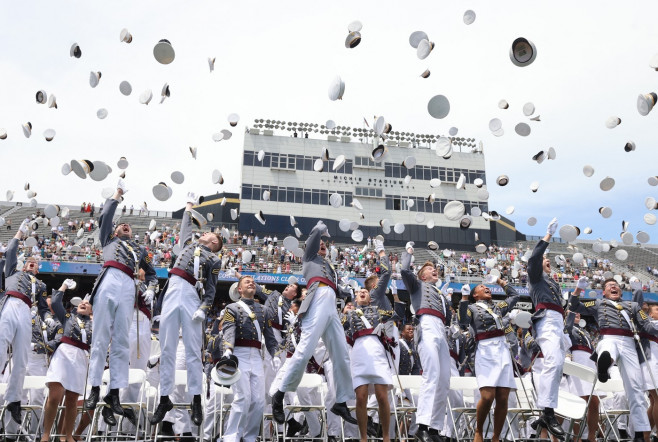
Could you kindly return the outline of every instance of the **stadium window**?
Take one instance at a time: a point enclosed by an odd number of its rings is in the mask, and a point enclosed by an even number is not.
[[[353,196],[352,194],[348,192],[344,192],[343,196],[344,200],[344,205],[346,206],[350,206],[352,202],[353,198]]]
[[[249,184],[243,184],[242,187],[242,199],[246,199],[251,200],[252,198],[252,186]]]
[[[329,204],[329,199],[328,192],[326,191],[321,191],[320,196],[320,205],[325,205]]]
[[[253,166],[254,162],[254,152],[250,151],[245,151],[243,157],[243,164],[246,166]]]
[[[269,168],[270,167],[271,159],[272,158],[270,153],[266,153],[264,157],[262,162],[262,166],[265,167]]]
[[[439,177],[439,169],[436,167],[431,167],[431,179],[434,179]]]
[[[345,173],[350,174],[350,175],[353,174],[353,164],[351,160],[346,160],[345,167],[344,165],[345,171]]]
[[[292,188],[288,188],[286,191],[286,202],[291,203],[295,203],[295,190]]]
[[[390,163],[386,163],[385,166],[385,177],[392,177],[392,164]]]
[[[393,210],[397,210],[397,211],[401,210],[401,201],[399,197],[394,197],[393,200]]]
[[[439,168],[439,179],[443,182],[447,181],[446,180],[446,169],[444,168]]]
[[[312,189],[312,204],[318,205],[320,202],[320,195],[319,190],[314,189],[313,191]]]
[[[453,182],[455,181],[454,174],[454,170],[452,169],[447,169],[446,172],[446,176],[445,181],[448,182]]]
[[[312,204],[312,195],[311,190],[305,189],[303,191],[303,203],[306,204]]]

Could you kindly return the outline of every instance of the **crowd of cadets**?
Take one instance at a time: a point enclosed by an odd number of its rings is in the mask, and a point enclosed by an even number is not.
[[[381,236],[371,240],[380,271],[366,279],[364,288],[342,282],[327,254],[327,227],[320,221],[310,233],[302,260],[306,289],[293,280],[281,292],[269,290],[241,273],[229,303],[216,318],[209,317],[221,262],[218,256],[223,244],[221,236],[211,232],[193,238],[196,196],[190,193],[180,232],[181,251],[171,270],[167,286],[160,291],[147,250],[135,240],[129,224],[112,225],[112,217],[127,186],[120,180],[115,195],[104,203],[100,221],[104,266],[89,297],[64,302],[65,292],[77,286],[70,278],[50,294],[38,277],[38,263],[29,258],[20,270],[17,266],[18,243],[29,230],[24,222],[6,249],[0,315],[0,367],[8,385],[3,399],[10,419],[2,423],[5,432],[20,432],[24,404],[42,405],[45,397],[36,390],[25,396],[22,387],[25,375],[45,375],[49,392],[40,429],[30,428],[46,442],[53,425],[70,442],[83,436],[94,412],[100,411],[106,430],[121,424],[124,431],[143,431],[144,422],[122,403],[138,401],[139,388],[128,384],[130,367],[146,370],[149,382],[159,388],[158,406],[148,420],[165,435],[191,437],[194,427],[201,427],[205,441],[220,437],[227,442],[254,442],[263,430],[260,417],[271,409],[274,424],[289,435],[321,436],[323,428],[316,412],[284,414],[285,404],[317,404],[316,392],[299,385],[305,373],[321,374],[328,385],[326,434],[332,441],[344,437],[363,440],[378,434],[387,442],[401,430],[424,442],[434,442],[456,437],[455,431],[463,431],[462,422],[449,419],[450,407],[464,405],[460,392],[450,390],[451,376],[474,376],[477,380],[475,441],[499,441],[507,430],[518,436],[564,436],[563,424],[555,416],[559,387],[587,399],[592,385],[573,377],[565,380],[562,373],[565,357],[595,369],[601,383],[611,376],[622,378],[626,392],[606,400],[628,400],[630,413],[625,430],[634,441],[646,440],[658,420],[654,379],[658,374],[658,306],[644,304],[640,285],[634,281],[634,301],[621,301],[621,290],[614,278],[603,282],[603,299],[580,299],[580,293],[589,286],[586,278],[581,278],[573,295],[566,302],[543,253],[558,224],[554,219],[528,261],[529,287],[535,313],[529,321],[515,306],[520,297],[504,279],[489,279],[503,287],[507,299],[494,303],[487,285],[464,286],[459,294],[442,285],[433,263],[412,263],[414,243],[408,243],[400,259],[400,272],[410,299],[409,306],[398,298],[396,281],[391,282],[392,267]],[[507,405],[516,403],[517,376],[535,388],[540,416],[526,428],[519,424],[506,430]],[[418,404],[412,420],[402,429],[389,419],[392,402]],[[223,400],[231,405],[220,429],[215,425],[222,410],[215,407],[220,393],[215,374],[241,374],[222,378],[231,391]],[[597,436],[599,398],[592,399],[583,436],[593,442]],[[423,377],[419,391],[396,390],[401,374]],[[174,384],[175,370],[187,369],[187,391]],[[102,375],[109,363],[110,376],[105,396],[101,398]],[[78,400],[83,396],[86,413],[76,421]],[[190,402],[189,413],[173,404]],[[159,336],[151,333],[153,322],[159,322]],[[66,411],[54,422],[62,400]]]

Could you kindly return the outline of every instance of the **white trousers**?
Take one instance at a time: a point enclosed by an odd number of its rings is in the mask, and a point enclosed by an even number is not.
[[[239,368],[241,372],[240,378],[232,387],[234,396],[223,439],[224,442],[240,442],[241,438],[245,442],[254,442],[260,433],[261,421],[265,406],[265,392],[263,362],[259,349],[251,347],[235,347],[233,353],[238,359]]]
[[[138,310],[134,310],[129,336],[130,346],[130,360],[129,358],[130,369],[140,369],[146,371],[151,349],[151,326],[149,318]],[[136,402],[139,400],[140,384],[133,384],[121,391],[121,402]],[[139,336],[137,333],[137,321],[139,321]],[[137,342],[139,342],[139,358],[137,352]]]
[[[9,372],[9,366],[4,367],[8,360],[8,351],[10,344],[12,348],[11,370],[7,383],[7,390],[5,394],[5,400],[9,403],[22,400],[23,384],[27,369],[31,338],[31,310],[21,299],[7,296],[0,317],[0,371],[4,369]]]
[[[418,347],[418,351],[423,369],[422,378],[417,410],[416,423],[420,425],[426,425],[434,429],[441,429],[443,426],[450,383],[451,370],[450,363],[451,359],[445,333],[445,326],[440,318],[429,315],[421,315],[420,320],[421,337]]]
[[[446,415],[442,434],[451,439],[455,434],[454,429],[456,425],[458,430],[462,428],[462,422],[463,418],[457,421],[457,413],[453,413],[450,416],[450,410],[446,410]],[[449,402],[451,407],[464,407],[463,391],[459,390],[450,390],[448,394],[449,396]],[[460,375],[456,360],[451,357],[450,360],[450,370],[451,376],[459,377]]]
[[[111,267],[106,270],[99,287],[94,297],[93,308],[93,330],[88,381],[90,386],[100,386],[106,362],[107,353],[111,343],[109,358],[110,374],[110,389],[128,387],[129,353],[130,355],[129,335],[135,300],[135,287],[133,279],[120,270]]]
[[[564,337],[564,321],[562,315],[558,312],[551,310],[546,310],[545,317],[536,322],[535,325],[537,335],[536,342],[540,347],[544,357],[542,372],[538,373],[541,380],[537,387],[537,407],[541,409],[546,408],[556,408],[558,401],[558,392],[562,376],[563,366],[566,355],[567,346]]]
[[[188,394],[193,395],[200,395],[203,390],[203,370],[201,354],[203,326],[201,322],[193,321],[192,316],[199,307],[201,302],[195,288],[183,279],[175,275],[171,275],[168,288],[163,303],[160,324],[160,335],[162,352],[160,361],[160,385],[161,395],[170,395],[174,388],[176,350],[178,343],[180,329],[182,331],[188,374],[187,380]]]
[[[295,391],[303,376],[307,363],[314,352],[320,338],[324,341],[333,364],[333,373],[335,378],[336,394],[336,402],[340,403],[355,398],[350,371],[350,364],[344,330],[339,320],[335,305],[336,299],[334,291],[329,287],[319,287],[309,307],[302,320],[302,331],[300,341],[296,348],[294,355],[288,360],[288,368],[282,382],[281,391]]]
[[[613,361],[618,365],[628,400],[629,405],[630,417],[633,425],[634,431],[651,431],[647,413],[647,404],[644,389],[643,377],[633,338],[625,336],[603,335],[597,346],[597,352],[599,356],[605,351],[608,351]]]

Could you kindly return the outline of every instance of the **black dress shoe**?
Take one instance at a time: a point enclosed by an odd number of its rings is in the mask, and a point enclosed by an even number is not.
[[[128,419],[129,422],[136,428],[137,428],[137,418],[133,409],[131,408],[123,408],[123,414],[124,418]]]
[[[351,415],[349,410],[345,402],[341,403],[335,403],[332,407],[330,411],[335,414],[341,417],[345,421],[354,425],[357,425],[357,420]]]
[[[21,403],[20,401],[17,401],[9,403],[6,407],[7,409],[10,413],[12,418],[16,423],[21,424],[22,419],[21,412]]]
[[[272,413],[274,421],[279,424],[283,424],[285,421],[285,414],[283,410],[283,403],[285,392],[277,391],[272,397]]]
[[[191,404],[191,419],[195,426],[200,426],[203,422],[203,411],[202,406],[201,399],[200,395],[195,395]]]
[[[427,429],[418,429],[415,435],[415,439],[420,442],[433,442],[432,437]]]
[[[89,396],[84,402],[84,409],[87,410],[94,410],[99,400],[100,392],[100,387],[96,386],[97,387],[92,387]]]
[[[173,409],[173,404],[167,395],[166,397],[161,398],[160,402],[157,407],[153,415],[149,418],[149,422],[153,425],[155,425],[163,420],[167,412]]]
[[[540,436],[542,428],[546,428],[549,433],[553,436],[559,439],[563,439],[565,434],[563,429],[557,420],[554,415],[549,416],[543,413],[538,419],[534,421],[531,425],[532,428],[537,431],[537,436]]]
[[[160,435],[163,438],[159,439],[164,442],[170,442],[175,440],[175,434],[173,430],[173,423],[167,421],[163,421],[161,426]]]
[[[368,436],[374,437],[378,437],[379,431],[379,430],[377,426],[374,422],[371,416],[368,416],[367,428],[367,432]]]
[[[104,421],[107,425],[112,427],[117,425],[117,421],[111,408],[107,407],[108,406],[103,406],[101,412]]]
[[[112,411],[114,413],[120,415],[124,415],[124,410],[121,406],[119,396],[115,394],[108,394],[102,399]]]
[[[287,420],[286,438],[287,437],[294,437],[303,427],[303,425],[301,424],[293,418]]]
[[[597,364],[598,380],[601,382],[607,382],[610,378],[608,370],[612,364],[612,359],[610,353],[607,351],[603,351],[599,356],[597,360]]]

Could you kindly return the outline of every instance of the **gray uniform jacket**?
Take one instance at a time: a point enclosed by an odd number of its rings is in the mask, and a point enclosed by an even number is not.
[[[41,319],[45,319],[45,316],[49,310],[46,300],[46,284],[39,280],[31,273],[23,271],[17,271],[18,251],[19,239],[13,238],[9,241],[5,256],[5,273],[6,277],[5,282],[6,294],[0,301],[0,312],[1,312],[9,292],[13,292],[18,293],[30,300],[32,304],[36,303],[39,315]]]
[[[259,326],[262,334],[265,327],[265,312],[264,307],[252,299],[240,298],[249,308],[253,317],[241,306],[237,303],[233,303],[228,305],[225,310],[223,329],[223,344],[225,348],[233,350],[236,347],[241,346],[261,348],[261,343],[254,321],[258,321]]]
[[[51,300],[51,305],[57,319],[61,325],[61,342],[66,344],[66,342],[84,349],[88,351],[92,338],[92,319],[88,316],[78,314],[74,307],[71,313],[67,313],[63,303],[64,292],[56,290],[54,290]],[[85,331],[84,335],[81,330]]]
[[[382,310],[376,305],[372,304],[365,306],[356,306],[354,310],[349,311],[344,317],[346,321],[344,325],[348,341],[351,345],[360,337],[370,334],[380,334],[384,331],[383,325],[389,321],[403,318],[406,305],[403,303],[395,303],[395,310]],[[382,324],[381,330],[377,330],[379,324]],[[368,323],[364,322],[364,317]]]
[[[420,359],[413,341],[407,341],[404,339],[400,339],[400,356],[399,375],[419,375],[421,370]]]
[[[329,259],[318,254],[322,235],[327,229],[325,225],[316,225],[311,231],[307,240],[304,254],[302,259],[303,263],[302,272],[304,277],[307,282],[307,292],[298,312],[298,315],[303,315],[308,309],[313,300],[320,283],[320,282],[311,281],[312,278],[324,278],[333,284],[333,288],[337,286],[337,275],[335,270]]]
[[[118,263],[120,268],[127,274],[131,271],[133,277],[138,268],[144,269],[146,282],[151,289],[157,285],[157,278],[146,248],[140,245],[131,238],[121,238],[113,236],[113,217],[118,204],[117,200],[111,198],[106,200],[103,210],[99,218],[99,236],[103,250],[103,259],[105,263],[98,276],[92,291],[90,303],[93,303],[94,297],[103,279],[108,267],[112,267],[114,263]]]
[[[39,354],[52,354],[60,341],[63,330],[60,323],[56,320],[49,326],[41,319],[37,312],[33,310],[32,313],[32,332],[31,343],[34,344],[33,352]]]
[[[584,329],[575,323],[575,319],[576,313],[572,311],[567,315],[565,322],[565,329],[569,335],[572,343],[571,352],[578,350],[587,352],[591,354],[595,351],[595,346],[591,335]]]
[[[216,254],[212,252],[209,248],[201,244],[197,241],[192,241],[193,233],[193,226],[189,211],[185,210],[183,216],[179,238],[179,243],[182,249],[170,273],[183,272],[188,276],[183,276],[189,283],[196,282],[201,277],[205,278],[205,282],[203,286],[203,292],[202,303],[199,308],[206,311],[210,309],[214,301],[218,276],[221,266],[221,261]],[[198,253],[199,257],[199,275],[194,275],[194,266],[195,258]]]
[[[650,345],[651,341],[658,344],[658,333],[652,332],[653,333],[641,332],[640,335],[641,339],[640,341],[647,359],[651,360],[651,350]],[[638,290],[633,290],[633,301],[642,306],[644,303],[644,295],[642,289]],[[644,362],[644,358],[641,352],[637,352],[641,362]],[[656,322],[656,320],[649,318],[650,321]]]
[[[419,280],[414,272],[410,270],[411,260],[411,255],[406,251],[404,251],[401,260],[401,275],[408,292],[417,317],[426,314],[442,317],[444,324],[450,324],[452,315],[450,309],[451,299],[445,296],[434,284],[430,284]]]
[[[285,316],[291,305],[291,301],[277,291],[272,291],[265,302],[264,308],[265,312],[265,328],[263,332],[266,348],[270,355],[274,357],[277,350],[285,341],[285,337],[288,325]]]
[[[381,271],[377,286],[370,290],[371,304],[377,305],[381,310],[393,310],[390,302],[386,296],[386,292],[391,278],[390,262],[389,261],[388,255],[380,256],[380,265]]]
[[[506,334],[505,329],[504,318],[514,307],[520,298],[520,295],[509,284],[505,286],[505,291],[507,296],[506,300],[497,303],[491,302],[485,303],[493,314],[497,315],[499,321],[498,325],[495,319],[489,311],[479,303],[470,304],[468,300],[462,300],[459,305],[459,321],[462,328],[467,329],[470,324],[473,327],[476,341]]]
[[[533,322],[537,321],[545,316],[545,310],[548,308],[563,312],[561,290],[558,283],[543,272],[543,261],[544,253],[549,243],[541,239],[534,249],[531,256],[528,261],[527,269],[529,285],[529,291],[533,305],[536,310],[532,317]]]

